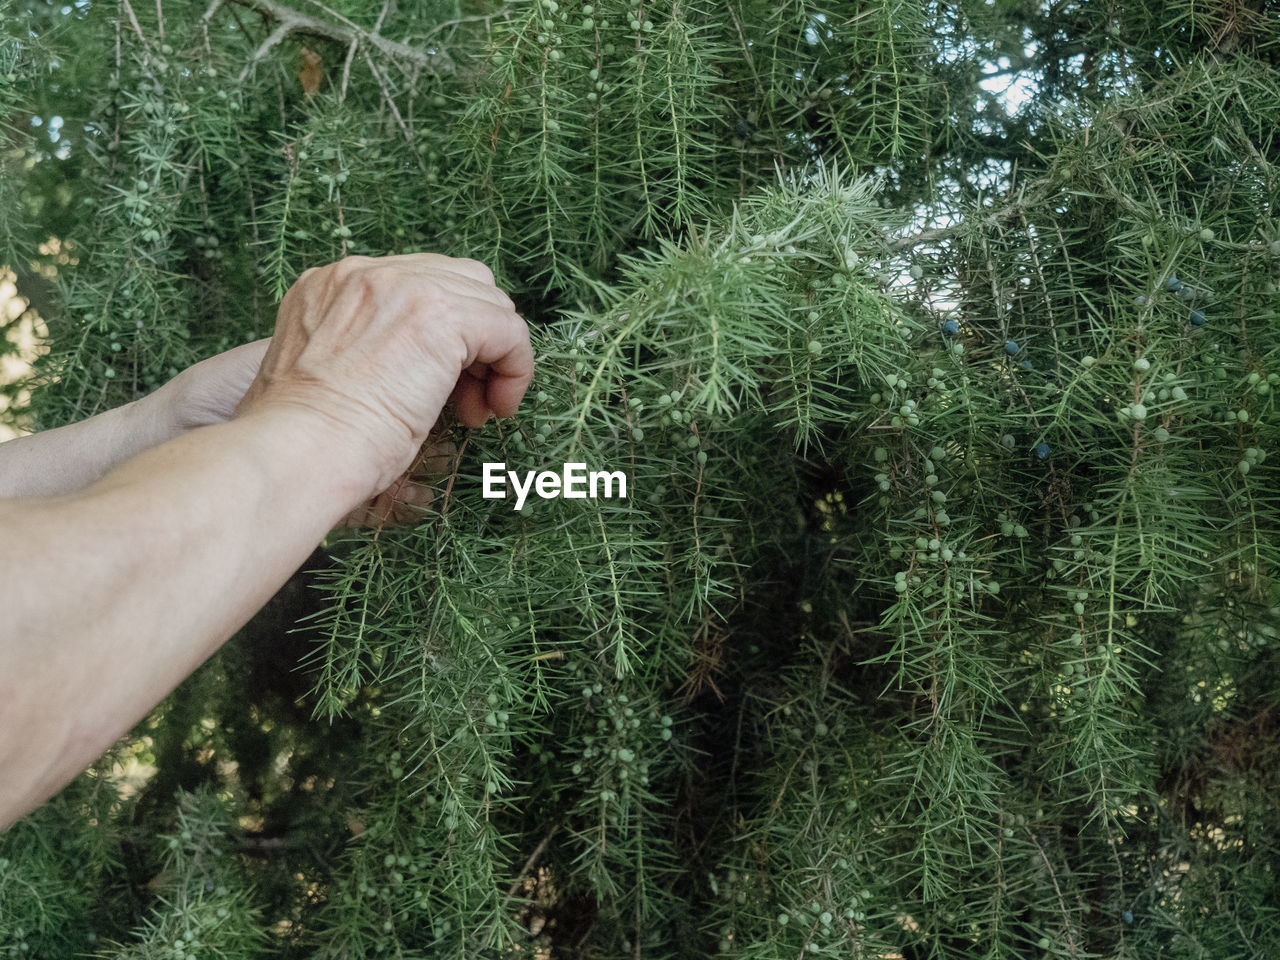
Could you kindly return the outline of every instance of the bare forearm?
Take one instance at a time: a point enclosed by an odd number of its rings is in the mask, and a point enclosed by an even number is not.
[[[118,407],[77,423],[0,443],[0,498],[61,496],[79,491],[102,478],[119,464],[176,436],[179,430],[167,422],[159,405],[150,398]]]
[[[132,460],[80,494],[53,499],[0,502],[0,608],[6,616],[0,630],[0,829],[48,797],[92,762],[254,614],[300,564],[329,529],[367,493],[358,474],[336,472],[337,451],[326,447],[322,424],[302,412],[283,407],[180,436]]]

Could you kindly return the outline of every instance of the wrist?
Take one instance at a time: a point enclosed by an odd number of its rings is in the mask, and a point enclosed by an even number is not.
[[[300,476],[310,485],[324,489],[338,508],[339,517],[379,492],[382,473],[373,444],[360,434],[333,418],[305,404],[279,399],[259,402],[236,414],[231,422],[254,428],[255,435],[261,438],[263,454],[282,469],[281,482],[295,483]]]

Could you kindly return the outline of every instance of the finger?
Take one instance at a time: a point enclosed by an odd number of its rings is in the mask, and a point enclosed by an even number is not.
[[[236,378],[238,396],[230,413],[233,416],[254,400],[262,388],[258,375],[273,342],[272,338],[263,338],[229,350],[213,359],[230,361],[236,371]]]
[[[434,270],[441,269],[466,276],[490,286],[495,284],[494,275],[488,266],[481,262],[470,258],[454,257],[436,253],[414,253],[385,258],[404,262],[416,268],[426,266]]]
[[[484,365],[488,369],[483,381],[472,372],[472,379],[483,385],[484,407],[499,417],[513,416],[533,377],[534,359],[527,326],[519,314],[487,312],[484,318],[486,325],[480,330],[474,353],[467,365],[467,370],[482,369],[474,365]]]
[[[514,303],[506,293],[497,287],[492,271],[483,263],[472,259],[451,257],[430,253],[392,255],[381,260],[404,270],[414,277],[421,277],[427,270],[438,278],[442,273],[469,295],[485,299],[510,309],[514,309]]]
[[[221,356],[225,358],[228,364],[237,370],[244,385],[245,389],[257,374],[271,342],[271,338],[263,338],[225,351]]]
[[[448,276],[448,282],[458,293],[484,300],[510,311],[515,311],[514,303],[507,294],[495,285],[471,274],[456,272],[451,272]]]
[[[457,417],[466,427],[477,428],[482,427],[487,421],[490,409],[486,396],[485,383],[467,371],[462,371],[454,388],[451,399]]]
[[[532,348],[526,335],[501,356],[489,361],[489,376],[484,380],[486,404],[497,417],[511,417],[515,415],[522,399],[532,381],[534,372]]]

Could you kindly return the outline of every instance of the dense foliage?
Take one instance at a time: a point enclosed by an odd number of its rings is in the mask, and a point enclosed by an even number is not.
[[[1179,0],[1158,4],[548,0],[363,3],[267,0],[46,3],[0,0],[0,256],[47,306],[48,350],[35,371],[31,421],[49,428],[146,394],[194,360],[271,331],[274,303],[302,269],[341,257],[430,249],[489,262],[536,331],[539,374],[516,422],[445,431],[457,448],[434,511],[416,526],[336,533],[262,614],[84,777],[0,839],[0,949],[12,957],[487,957],[532,950],[549,957],[1272,957],[1280,954],[1280,748],[1278,425],[1280,234],[1280,7],[1269,0]],[[575,460],[629,474],[628,500],[484,500],[479,465],[491,459],[523,471]],[[38,244],[76,252],[44,292]]]

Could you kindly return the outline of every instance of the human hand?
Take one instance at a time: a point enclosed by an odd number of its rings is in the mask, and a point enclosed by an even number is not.
[[[510,299],[495,286],[491,272],[481,263],[434,254],[416,254],[378,258],[354,257],[304,272],[281,302],[275,332],[257,374],[237,409],[237,417],[275,404],[301,408],[312,414],[341,454],[333,464],[357,470],[368,497],[389,490],[410,467],[445,404],[451,398],[458,419],[467,426],[480,427],[490,415],[513,416],[533,374],[533,359],[527,329]]]
[[[188,367],[143,401],[154,403],[171,425],[175,434],[228,421],[258,372],[270,340],[263,338],[231,349]]]
[[[257,374],[271,338],[264,338],[228,350],[188,367],[157,390],[140,401],[164,439],[202,427],[229,421]],[[429,442],[422,450],[415,467],[400,477],[389,487],[354,509],[342,522],[343,526],[360,527],[407,523],[418,521],[436,498],[432,483],[450,471],[452,445]]]

